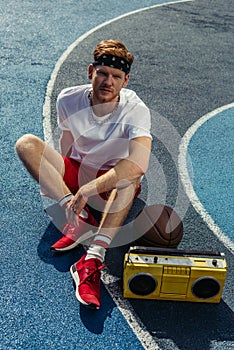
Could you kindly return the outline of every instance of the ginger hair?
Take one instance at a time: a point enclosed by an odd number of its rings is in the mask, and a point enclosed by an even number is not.
[[[102,40],[96,47],[93,53],[94,58],[95,57],[99,57],[105,54],[109,55],[108,54],[123,58],[124,59],[131,64],[133,63],[134,59],[134,57],[126,47],[123,43],[123,42],[119,40],[110,39],[108,40]]]

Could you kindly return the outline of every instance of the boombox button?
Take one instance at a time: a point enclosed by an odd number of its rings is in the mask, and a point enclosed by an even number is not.
[[[212,262],[213,266],[217,267],[217,263],[218,263],[216,259],[213,259]]]
[[[154,263],[157,263],[158,261],[158,257],[156,255],[154,258]]]

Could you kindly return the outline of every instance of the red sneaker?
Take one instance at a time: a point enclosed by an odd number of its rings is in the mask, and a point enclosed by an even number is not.
[[[76,285],[76,297],[80,303],[84,304],[83,305],[98,309],[99,309],[100,305],[100,282],[101,274],[100,270],[105,267],[99,259],[92,258],[85,261],[86,253],[78,262],[71,266],[70,271]]]
[[[53,251],[64,252],[72,249],[76,247],[82,242],[94,236],[93,227],[98,227],[98,223],[97,222],[88,209],[86,207],[85,211],[87,212],[88,216],[87,218],[82,218],[84,217],[79,216],[79,225],[78,227],[74,227],[73,225],[67,223],[64,227],[62,231],[63,235],[56,243],[51,246],[50,250]]]

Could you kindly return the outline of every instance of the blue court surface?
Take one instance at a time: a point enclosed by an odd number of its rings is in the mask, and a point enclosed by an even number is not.
[[[1,178],[1,319],[0,348],[4,350],[33,349],[136,350],[140,349],[167,350],[234,350],[233,256],[234,246],[233,215],[233,140],[234,122],[233,89],[234,6],[232,0],[156,1],[138,0],[128,1],[53,1],[11,0],[7,2],[0,0],[1,65],[0,70],[1,160],[0,164]],[[40,195],[38,185],[30,178],[17,158],[14,149],[15,141],[24,133],[33,133],[57,145],[55,103],[57,94],[65,87],[87,82],[86,66],[90,63],[92,49],[102,38],[120,38],[136,56],[128,88],[135,90],[152,111],[152,126],[153,144],[151,165],[143,183],[144,187],[139,202],[166,204],[176,209],[184,222],[184,236],[179,248],[218,251],[225,253],[228,265],[227,279],[220,304],[124,299],[122,295],[123,256],[128,247],[124,246],[111,249],[107,255],[108,269],[104,272],[101,290],[102,296],[102,305],[99,311],[88,310],[77,303],[69,268],[83,253],[80,247],[66,254],[55,256],[50,253],[49,246],[57,240],[59,233],[43,210],[45,204]]]
[[[234,160],[233,156],[234,148],[233,140],[234,130],[234,104],[231,104],[210,113],[201,124],[198,119],[199,126],[191,139],[189,144],[188,153],[192,166],[190,177],[193,181],[194,190],[206,210],[215,221],[222,231],[230,241],[234,242],[234,227],[233,223],[234,203],[233,199],[234,179],[233,173],[234,165]]]

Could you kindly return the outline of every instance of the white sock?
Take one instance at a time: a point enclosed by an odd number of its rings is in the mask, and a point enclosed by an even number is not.
[[[91,259],[94,258],[98,259],[102,262],[104,261],[105,257],[106,249],[103,247],[98,245],[94,245],[90,247],[89,247],[87,251],[87,256],[86,254],[85,260]]]
[[[74,197],[72,193],[70,193],[66,195],[61,198],[58,202],[58,204],[62,207],[66,206],[67,203]]]
[[[58,202],[58,204],[62,207],[66,207],[67,203],[75,196],[71,193],[69,194],[68,194],[61,198]],[[86,210],[84,209],[83,208],[79,215],[80,216],[84,219],[87,219],[88,218],[88,214]]]
[[[112,239],[111,237],[101,234],[99,234],[95,236],[90,246],[87,251],[87,255],[85,259],[86,260],[93,258],[97,258],[102,262],[104,261],[105,257],[106,250],[108,249]]]

